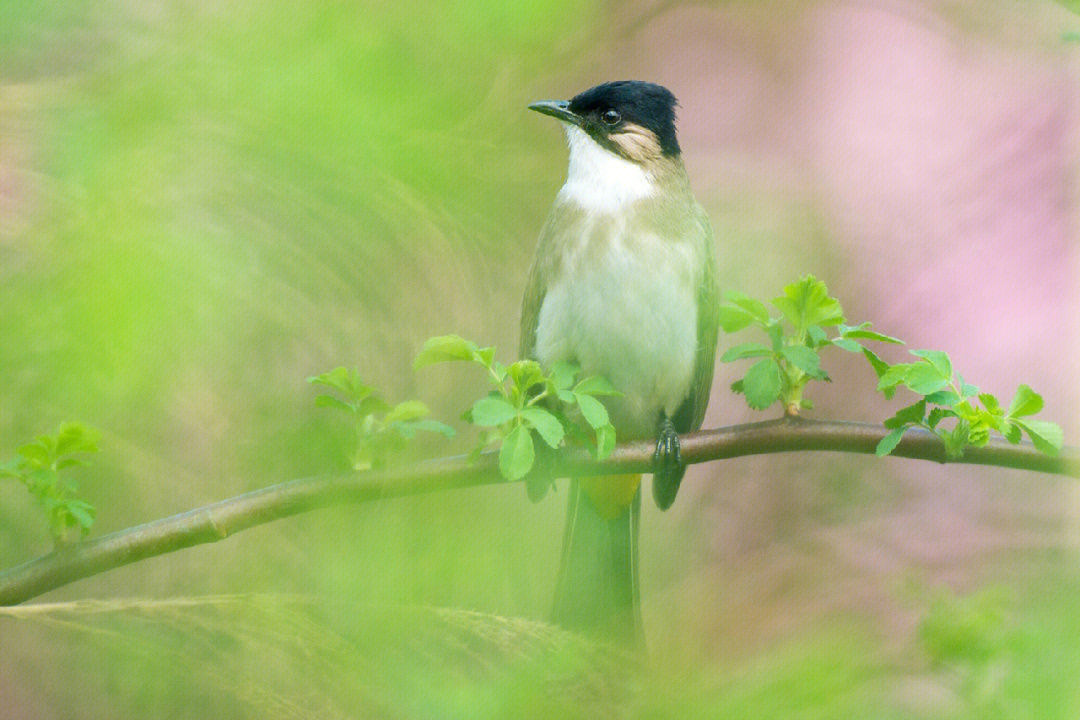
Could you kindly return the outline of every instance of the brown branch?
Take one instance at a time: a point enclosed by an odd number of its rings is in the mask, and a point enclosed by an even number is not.
[[[471,466],[463,455],[436,459],[400,468],[296,480],[264,488],[200,508],[69,546],[0,573],[0,605],[14,605],[77,580],[148,558],[200,544],[215,542],[253,526],[327,506],[499,483],[496,452],[488,452]],[[877,425],[784,418],[779,420],[740,425],[688,434],[681,438],[683,460],[696,463],[742,456],[793,451],[834,451],[871,454],[889,430]],[[1028,443],[1013,445],[998,439],[981,448],[968,448],[961,459],[948,459],[941,442],[929,432],[911,429],[893,452],[893,456],[942,462],[988,465],[1080,477],[1080,449],[1068,448],[1055,458],[1039,453]],[[598,463],[581,449],[566,450],[545,458],[539,471],[556,477],[650,471],[653,443],[643,441],[620,444],[608,459]]]

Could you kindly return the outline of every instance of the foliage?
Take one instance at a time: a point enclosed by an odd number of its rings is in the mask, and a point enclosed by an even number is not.
[[[0,465],[0,477],[11,477],[23,483],[47,517],[52,538],[57,547],[71,541],[71,531],[78,528],[81,535],[87,534],[94,522],[96,510],[91,504],[73,497],[79,486],[64,470],[89,464],[79,456],[98,451],[96,432],[81,423],[67,422],[60,424],[53,435],[39,434],[33,442],[18,448],[18,457]]]
[[[414,362],[414,368],[419,369],[437,363],[458,361],[471,362],[484,368],[492,387],[489,393],[475,402],[463,415],[463,419],[482,429],[474,455],[495,442],[502,441],[499,456],[500,473],[509,481],[525,477],[536,460],[536,436],[552,449],[558,448],[567,436],[592,447],[597,458],[602,460],[610,454],[616,442],[615,431],[605,407],[598,397],[618,395],[607,379],[596,375],[578,380],[580,366],[566,362],[555,363],[547,374],[535,360],[519,360],[507,366],[496,360],[494,347],[482,347],[455,334],[429,338]],[[573,420],[579,416],[592,432],[586,431]]]
[[[784,294],[770,301],[782,314],[773,318],[764,303],[737,292],[727,293],[728,302],[721,306],[721,325],[728,334],[755,324],[769,336],[769,344],[745,343],[731,348],[720,358],[724,363],[749,358],[760,358],[731,389],[744,394],[749,407],[764,411],[779,399],[790,416],[812,406],[802,393],[809,380],[831,380],[821,366],[819,352],[830,345],[865,356],[879,378],[878,389],[890,400],[900,385],[924,397],[902,409],[883,423],[891,432],[876,446],[878,456],[891,454],[908,428],[921,427],[941,437],[949,457],[959,457],[966,446],[985,446],[993,430],[1015,445],[1025,432],[1039,451],[1055,456],[1064,444],[1061,428],[1052,422],[1029,419],[1043,408],[1043,399],[1027,385],[1020,385],[1006,411],[995,396],[968,383],[954,369],[947,353],[934,350],[913,350],[916,361],[891,365],[859,341],[869,340],[903,345],[900,339],[872,331],[870,323],[846,326],[840,302],[829,295],[826,285],[811,274],[784,288]],[[826,330],[829,326],[837,329],[831,338]]]
[[[418,431],[439,433],[449,438],[456,434],[451,427],[426,417],[430,412],[425,404],[417,400],[408,400],[392,406],[376,393],[374,387],[364,384],[357,369],[339,367],[329,372],[308,378],[308,383],[329,387],[337,391],[343,399],[325,393],[316,397],[316,406],[334,408],[346,413],[352,418],[355,437],[355,448],[350,462],[356,470],[383,467],[392,453],[401,447],[402,442],[413,438]]]
[[[1056,423],[1028,419],[1043,408],[1043,398],[1024,383],[1019,386],[1007,410],[1000,405],[997,397],[968,383],[954,370],[949,356],[942,351],[916,350],[910,353],[920,359],[914,362],[888,365],[876,358],[871,359],[879,378],[878,389],[890,399],[900,384],[923,397],[915,403],[901,409],[883,424],[892,431],[879,444],[876,451],[879,456],[887,455],[896,447],[905,432],[913,426],[929,430],[941,438],[950,457],[959,457],[966,446],[980,447],[988,443],[991,429],[1015,444],[1019,443],[1023,433],[1027,433],[1036,448],[1045,454],[1056,455],[1063,445],[1062,429]],[[942,424],[951,420],[951,428]]]
[[[772,299],[771,304],[781,312],[780,317],[773,317],[764,303],[737,292],[727,292],[727,301],[720,308],[720,323],[725,332],[732,333],[753,325],[764,331],[768,337],[768,344],[746,343],[730,348],[721,358],[722,363],[751,358],[760,358],[732,388],[735,392],[742,393],[751,409],[765,410],[779,400],[789,415],[796,415],[801,408],[812,408],[812,403],[803,397],[804,387],[812,380],[832,381],[821,366],[820,351],[831,345],[850,352],[863,352],[862,340],[902,344],[899,339],[872,331],[870,322],[848,327],[839,302],[828,294],[827,285],[808,274],[802,280],[784,287],[784,294]],[[837,328],[832,338],[825,328]]]

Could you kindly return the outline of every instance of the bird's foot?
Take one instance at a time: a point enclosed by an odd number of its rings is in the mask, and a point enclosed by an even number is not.
[[[665,510],[673,503],[686,468],[682,460],[679,436],[670,418],[664,413],[659,424],[656,447],[653,457],[653,493],[655,502],[661,510]]]
[[[658,430],[657,442],[653,458],[654,472],[661,473],[682,465],[680,444],[678,434],[670,418],[665,413],[661,419]]]

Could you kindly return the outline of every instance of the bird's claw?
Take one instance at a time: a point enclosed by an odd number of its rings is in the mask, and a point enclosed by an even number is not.
[[[669,474],[683,465],[681,454],[681,448],[678,434],[669,418],[664,416],[661,422],[658,434],[657,442],[653,457],[654,471],[658,474]]]
[[[685,471],[685,465],[682,460],[679,436],[670,418],[666,414],[662,416],[657,435],[657,442],[653,457],[653,495],[657,505],[661,510],[665,510],[673,503]]]

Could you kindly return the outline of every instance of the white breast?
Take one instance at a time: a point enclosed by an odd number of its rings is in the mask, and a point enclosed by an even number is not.
[[[575,360],[582,365],[584,375],[603,374],[626,396],[608,403],[620,438],[652,437],[661,409],[672,416],[687,396],[693,374],[697,345],[696,287],[699,281],[699,265],[693,248],[682,242],[673,242],[649,235],[630,237],[625,219],[601,252],[586,251],[590,228],[584,230],[580,247],[569,252],[559,277],[549,286],[538,317],[536,352],[541,363],[547,365],[560,360]]]
[[[636,201],[651,195],[654,191],[651,177],[642,167],[611,152],[602,147],[580,128],[569,124],[564,124],[569,150],[569,160],[567,180],[559,195],[560,199],[572,202],[588,210],[603,212],[615,212]]]

